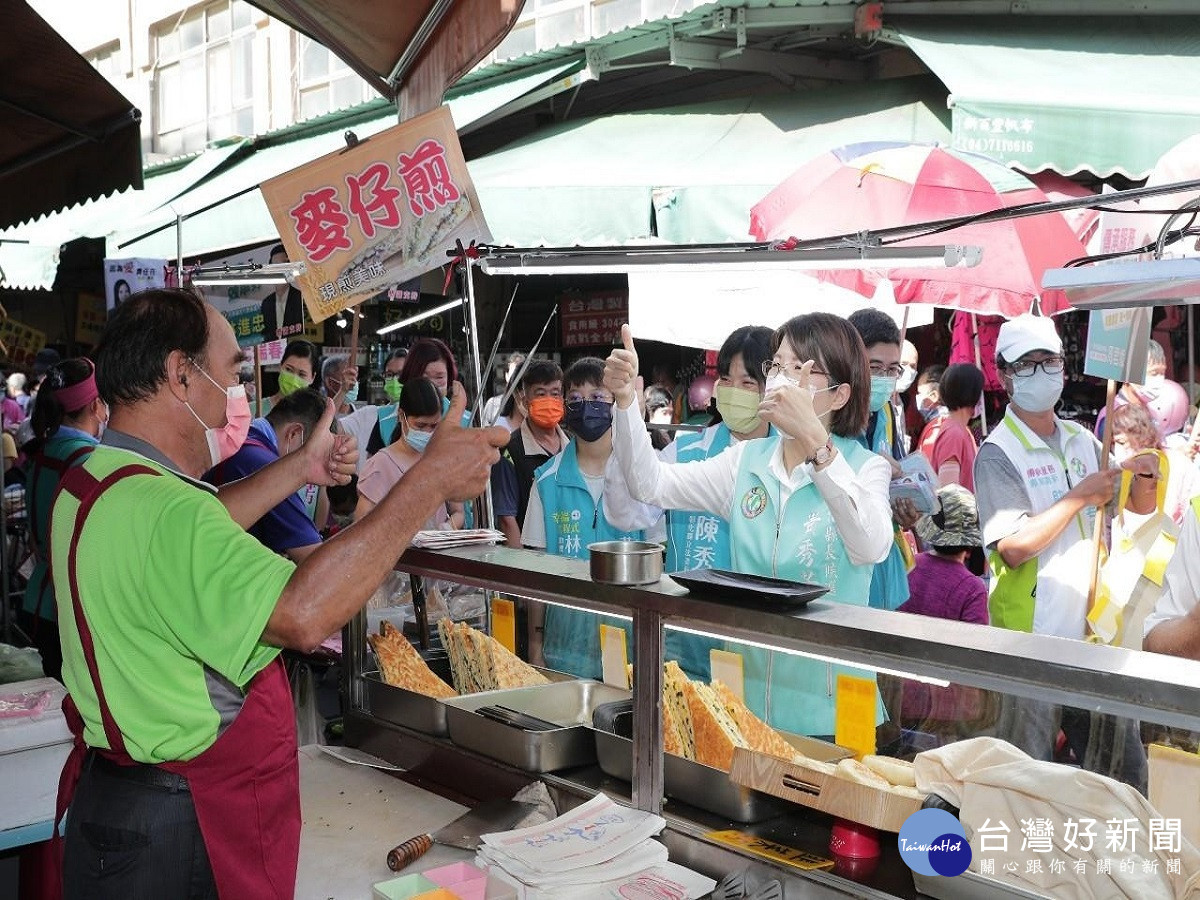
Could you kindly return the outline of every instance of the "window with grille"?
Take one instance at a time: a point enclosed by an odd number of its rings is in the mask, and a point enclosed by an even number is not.
[[[254,36],[254,10],[243,0],[223,0],[189,12],[163,26],[154,36],[156,76],[154,152],[176,155],[202,149],[211,141],[238,135],[254,134],[253,92],[254,76],[253,48]]]
[[[377,96],[368,84],[341,60],[322,45],[302,35],[298,35],[298,64],[297,79],[299,120],[304,120],[361,103]]]

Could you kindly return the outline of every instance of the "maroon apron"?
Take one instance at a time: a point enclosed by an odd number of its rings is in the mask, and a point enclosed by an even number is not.
[[[209,748],[188,762],[162,762],[159,767],[187,778],[218,893],[224,898],[290,898],[294,896],[301,826],[298,755],[292,699],[282,660],[275,659],[251,680],[244,702],[233,721]],[[123,466],[100,481],[78,465],[63,477],[61,487],[80,501],[70,545],[69,582],[75,620],[92,683],[98,699],[104,731],[111,749],[92,749],[119,765],[139,765],[127,753],[123,739],[107,703],[97,668],[92,636],[80,601],[75,558],[84,522],[98,498],[111,486],[125,477],[162,474],[144,465]],[[60,822],[72,799],[87,749],[83,741],[83,720],[69,695],[63,702],[63,712],[76,741],[60,776],[54,836],[57,843]]]

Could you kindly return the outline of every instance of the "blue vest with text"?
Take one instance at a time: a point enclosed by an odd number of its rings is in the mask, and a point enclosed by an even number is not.
[[[565,449],[536,470],[534,483],[542,504],[547,553],[581,559],[588,559],[587,546],[592,542],[614,540],[644,540],[643,532],[619,531],[608,523],[603,512],[603,498],[594,503],[577,461],[576,444],[573,439]],[[599,678],[601,674],[599,626],[602,622],[625,630],[628,659],[632,659],[631,623],[624,620],[547,604],[545,612],[542,655],[550,668],[584,678]]]

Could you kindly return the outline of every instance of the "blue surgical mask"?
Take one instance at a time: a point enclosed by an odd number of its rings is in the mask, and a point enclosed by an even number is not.
[[[344,402],[354,403],[358,398],[358,384],[357,382],[348,390],[347,390],[344,396]]]
[[[869,405],[870,411],[877,411],[882,410],[896,389],[897,378],[890,376],[873,376],[871,378],[871,391]]]
[[[404,437],[405,441],[413,450],[419,453],[424,452],[432,437],[432,432],[423,431],[409,427],[406,431]]]

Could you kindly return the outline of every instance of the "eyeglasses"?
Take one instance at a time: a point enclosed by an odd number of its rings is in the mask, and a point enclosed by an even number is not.
[[[779,373],[781,373],[792,382],[799,382],[803,366],[801,363],[795,363],[785,364],[772,361],[764,361],[761,365],[762,374],[768,379]],[[828,373],[814,367],[809,374],[822,376],[829,378]]]
[[[870,363],[870,371],[872,376],[881,377],[899,378],[903,371],[903,367],[897,363],[890,366],[885,366],[879,363]]]
[[[1027,377],[1032,376],[1039,366],[1047,375],[1061,374],[1065,368],[1065,359],[1060,356],[1053,356],[1039,361],[1019,360],[1009,365],[1008,369],[1015,377]]]

